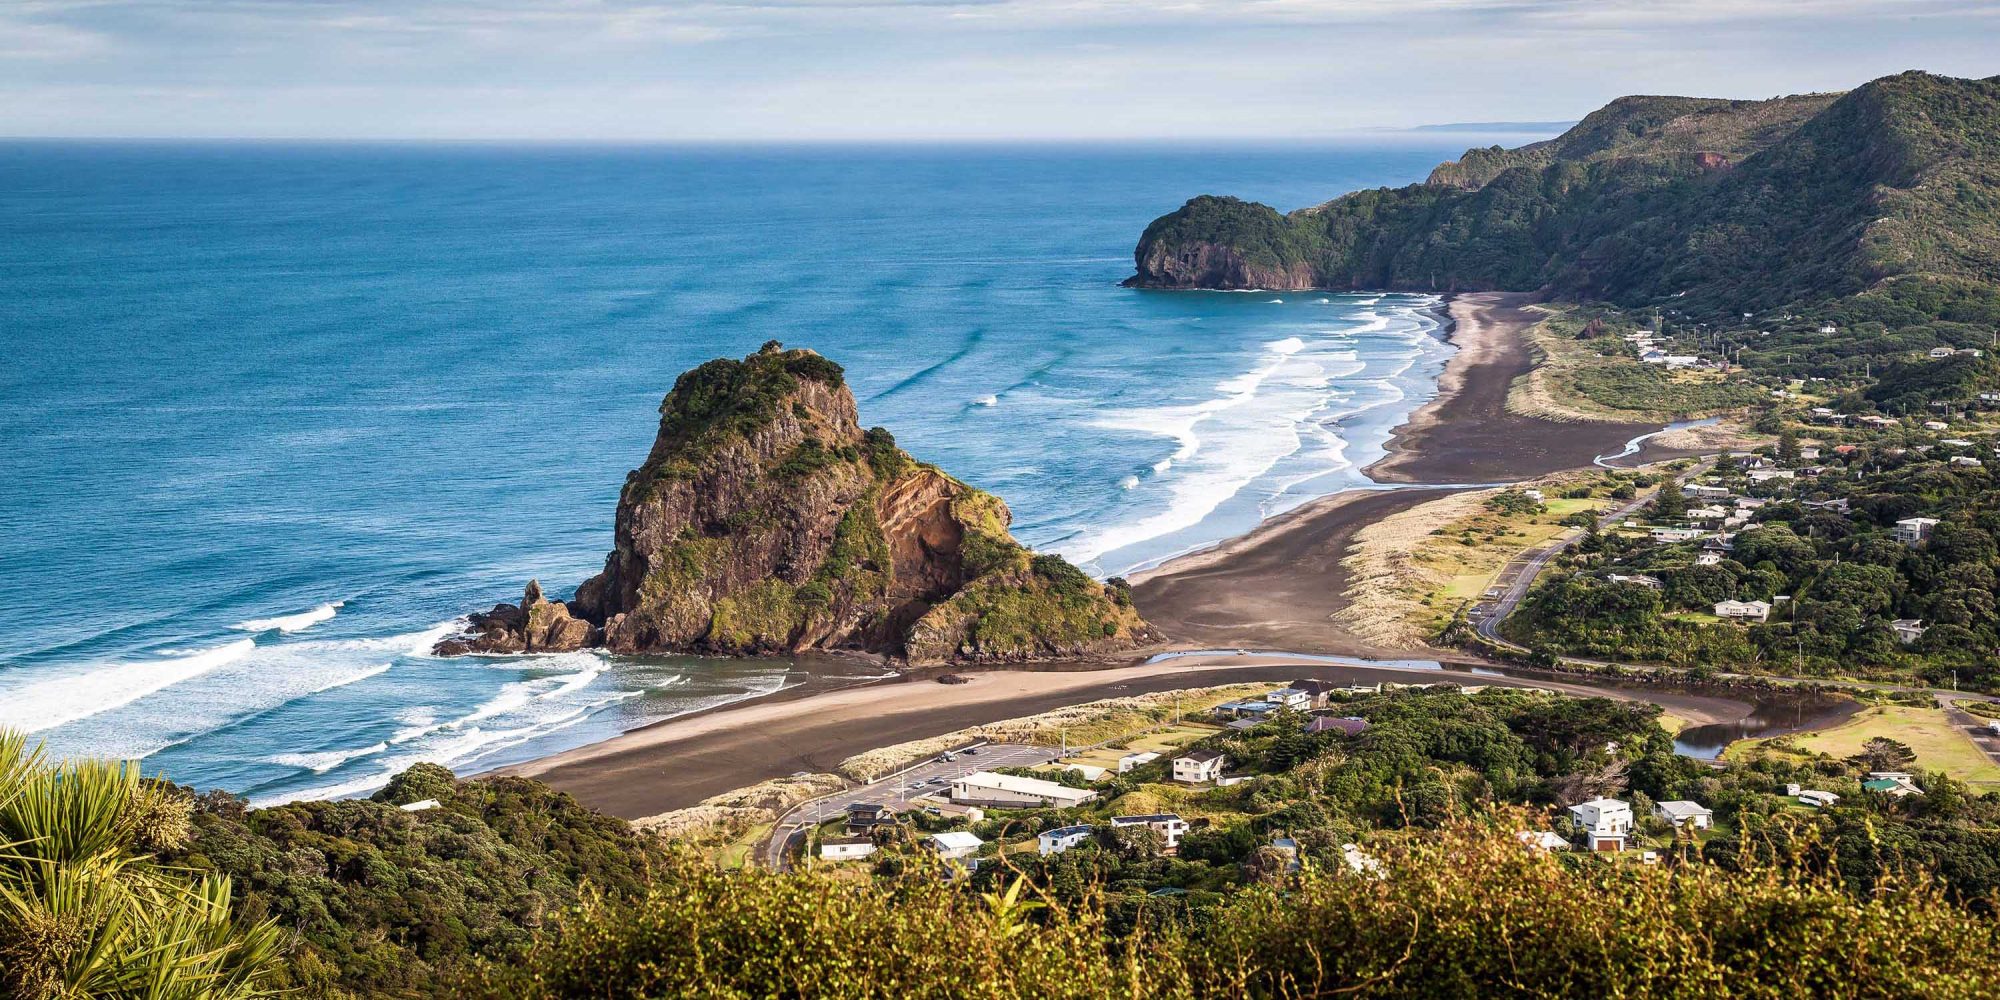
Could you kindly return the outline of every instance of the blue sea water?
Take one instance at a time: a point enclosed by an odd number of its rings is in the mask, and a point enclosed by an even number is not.
[[[1226,191],[1292,209],[1349,188],[1409,182],[1459,150],[1463,136],[1364,145],[1210,149],[1053,147],[637,148],[0,142],[0,474],[0,569],[14,606],[0,635],[0,725],[31,730],[58,752],[136,755],[180,781],[270,800],[363,793],[418,759],[475,771],[592,741],[633,725],[805,683],[857,683],[885,672],[872,662],[562,656],[437,660],[424,652],[464,612],[515,598],[530,576],[562,595],[602,564],[619,484],[651,443],[659,400],[679,372],[712,356],[742,356],[770,338],[819,350],[846,365],[865,423],[890,427],[908,450],[1008,499],[1020,538],[1109,576],[1233,535],[1308,498],[1357,485],[1392,427],[1431,393],[1446,355],[1423,295],[1165,294],[1118,288],[1143,225],[1193,192]]]

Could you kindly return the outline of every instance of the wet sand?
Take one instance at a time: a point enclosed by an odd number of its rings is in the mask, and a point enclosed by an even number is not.
[[[1133,575],[1134,602],[1143,615],[1180,647],[1247,648],[1369,656],[1394,656],[1403,651],[1374,646],[1334,624],[1329,617],[1340,608],[1352,574],[1343,563],[1355,532],[1363,526],[1449,492],[1429,489],[1401,489],[1381,491],[1352,491],[1323,498],[1258,526],[1252,533],[1219,546],[1169,562],[1158,570]]]
[[[1220,654],[1097,670],[1004,670],[970,673],[971,684],[955,685],[911,679],[842,690],[789,701],[756,702],[650,726],[596,744],[500,771],[536,777],[600,810],[626,818],[639,818],[692,805],[710,796],[799,771],[830,772],[846,757],[874,748],[941,735],[978,724],[1034,714],[1097,699],[1238,682],[1281,682],[1307,677],[1344,682],[1428,684],[1446,682],[1542,688],[1656,703],[1698,723],[1726,723],[1748,716],[1751,705],[1731,699],[1646,690],[1625,691],[1554,680],[1508,677],[1456,670],[1365,667],[1306,662],[1279,656],[1241,656]]]
[[[1515,481],[1591,464],[1597,455],[1614,453],[1635,436],[1659,429],[1657,424],[1557,422],[1509,413],[1505,404],[1513,382],[1534,368],[1533,352],[1523,332],[1541,318],[1524,308],[1533,298],[1525,293],[1470,293],[1457,296],[1450,302],[1451,341],[1458,350],[1440,376],[1438,395],[1417,410],[1389,441],[1387,456],[1365,470],[1372,479],[1386,483],[1475,484]]]

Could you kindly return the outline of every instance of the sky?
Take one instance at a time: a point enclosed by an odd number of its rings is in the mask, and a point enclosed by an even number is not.
[[[1619,95],[1650,92],[1750,98],[1840,89],[1908,68],[1968,77],[2000,74],[2000,0],[712,0],[0,0],[0,136],[71,136],[600,141],[1280,140],[1451,122],[1573,120]]]

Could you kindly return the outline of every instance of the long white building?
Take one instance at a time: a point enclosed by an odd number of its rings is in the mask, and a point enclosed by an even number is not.
[[[1016,808],[1049,807],[1064,808],[1073,807],[1097,798],[1096,791],[1075,788],[1045,780],[980,771],[956,779],[951,786],[951,799],[960,803]]]

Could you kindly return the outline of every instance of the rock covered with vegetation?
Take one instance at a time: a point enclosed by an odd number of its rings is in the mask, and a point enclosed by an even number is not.
[[[1804,95],[1759,102],[1637,96],[1614,101],[1556,139],[1516,149],[1478,149],[1440,167],[1422,184],[1357,192],[1286,216],[1262,204],[1203,195],[1149,225],[1137,247],[1134,286],[1174,288],[1360,289],[1553,291],[1565,297],[1631,304],[1672,302],[1678,309],[1715,318],[1874,294],[1847,314],[1848,321],[1893,320],[1914,310],[1927,318],[1988,322],[2000,309],[2000,212],[2000,78],[1968,81],[1913,72],[1877,80],[1844,95]]]
[[[885,654],[917,663],[1062,657],[1128,647],[1148,633],[1121,583],[1101,584],[1057,556],[1034,554],[1011,538],[1006,504],[903,452],[884,428],[862,429],[841,366],[817,354],[771,343],[743,360],[714,359],[682,375],[663,402],[658,436],[645,462],[628,476],[617,509],[614,547],[602,573],[583,583],[569,603],[547,601],[533,582],[522,606],[503,605],[473,620],[473,636],[444,643],[441,652],[555,651],[597,644],[616,652],[688,651],[739,655],[843,648]]]

